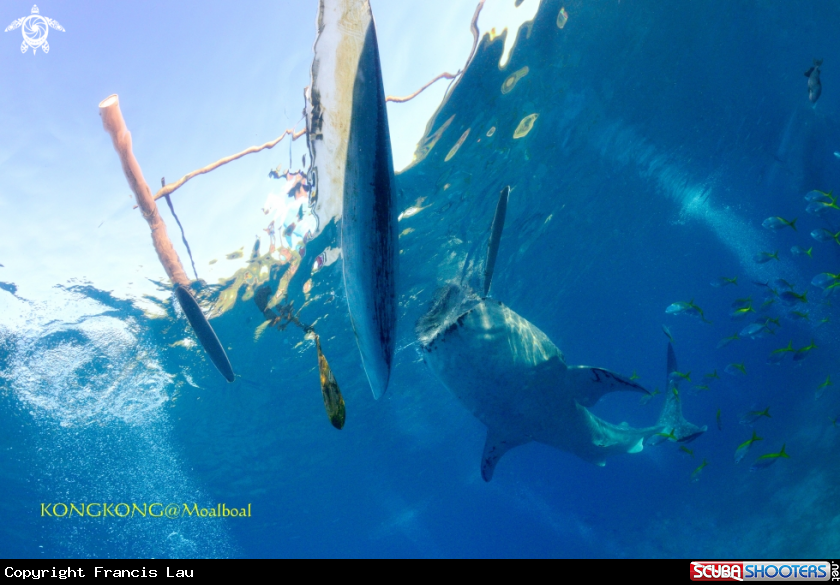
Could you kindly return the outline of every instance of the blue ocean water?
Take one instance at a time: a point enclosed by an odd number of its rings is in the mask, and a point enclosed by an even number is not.
[[[397,357],[388,394],[374,402],[360,364],[343,293],[340,260],[311,274],[311,261],[338,241],[334,225],[307,246],[304,265],[289,283],[289,297],[316,328],[347,405],[347,425],[339,432],[330,426],[320,397],[315,345],[294,328],[254,333],[265,319],[243,286],[235,306],[211,321],[241,378],[228,386],[208,361],[174,302],[160,302],[161,319],[88,284],[57,285],[50,302],[21,299],[8,283],[0,293],[4,316],[0,330],[0,470],[3,486],[0,556],[17,557],[829,557],[839,548],[838,459],[839,378],[836,300],[809,284],[818,273],[836,273],[839,248],[808,235],[814,229],[840,230],[840,211],[806,214],[806,192],[840,189],[840,95],[833,88],[837,50],[832,37],[840,6],[826,0],[791,7],[763,1],[690,3],[678,8],[655,2],[543,2],[532,24],[522,27],[509,63],[499,68],[504,39],[483,37],[474,60],[429,123],[420,160],[397,176],[400,210],[422,209],[401,219]],[[432,375],[422,360],[413,330],[440,287],[461,277],[465,264],[485,247],[498,193],[507,184],[512,192],[491,294],[540,328],[562,349],[569,364],[587,364],[635,375],[650,389],[665,390],[666,324],[681,367],[693,381],[680,386],[685,417],[709,430],[689,445],[665,443],[612,459],[602,468],[535,442],[508,452],[487,484],[478,472],[486,428]],[[43,518],[40,504],[56,502],[196,502],[201,506],[251,507],[251,518],[195,519]],[[638,395],[607,395],[593,411],[613,423],[654,424],[664,398],[640,404]],[[763,316],[779,320],[762,339],[741,338],[719,349],[718,343]],[[816,58],[823,58],[823,95],[813,108],[803,73]],[[778,278],[807,294],[807,303],[788,306],[759,282],[781,291]],[[769,355],[790,342],[795,349],[815,345],[804,360],[767,364]],[[677,301],[696,303],[708,321],[664,312]],[[750,464],[783,447],[791,457],[751,473]],[[754,430],[764,439],[737,465],[733,454]],[[797,229],[765,230],[764,219],[797,217]],[[747,297],[757,312],[732,320],[732,303]],[[197,290],[208,307],[218,300],[222,286],[207,284]],[[769,407],[770,416],[742,425],[742,416]],[[778,250],[778,258],[760,265],[753,256]],[[813,257],[791,255],[794,244],[813,249]],[[742,364],[747,375],[726,374],[729,364]],[[737,276],[737,284],[715,287],[720,278]],[[814,398],[828,375],[837,380]],[[520,123],[536,114],[529,132]],[[561,7],[570,17],[558,27]]]

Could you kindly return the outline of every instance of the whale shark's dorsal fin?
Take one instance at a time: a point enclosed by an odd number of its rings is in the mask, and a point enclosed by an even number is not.
[[[488,251],[484,271],[484,277],[482,297],[486,297],[488,295],[491,283],[506,215],[506,209],[510,191],[510,187],[508,186],[501,191],[498,201],[491,229],[490,237],[488,243]]]
[[[626,377],[602,368],[583,366],[572,366],[567,369],[569,387],[572,396],[581,406],[588,407],[594,406],[602,396],[610,392],[619,391],[635,391],[650,394],[647,389]]]
[[[488,428],[488,430],[481,462],[481,474],[484,481],[488,482],[492,479],[496,464],[506,452],[513,448],[530,442],[530,439],[524,438],[511,438],[506,436],[492,428]]]

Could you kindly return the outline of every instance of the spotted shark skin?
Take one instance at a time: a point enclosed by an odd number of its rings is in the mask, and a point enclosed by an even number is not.
[[[488,429],[481,465],[482,479],[490,482],[499,459],[512,448],[535,441],[572,453],[585,460],[603,466],[607,457],[615,454],[640,452],[650,439],[672,432],[680,442],[689,442],[707,429],[689,424],[682,416],[678,395],[670,391],[656,426],[638,429],[625,424],[614,425],[592,414],[587,407],[594,406],[607,392],[630,391],[650,394],[644,387],[624,376],[602,368],[587,366],[567,366],[562,353],[543,332],[500,302],[493,299],[481,299],[421,345],[424,360],[435,375]]]
[[[643,387],[625,377],[601,368],[567,366],[562,353],[541,330],[495,299],[482,299],[422,346],[423,358],[437,378],[480,420],[488,427],[488,435],[482,459],[482,476],[486,482],[491,479],[496,464],[508,450],[532,441],[544,443],[573,453],[588,461],[602,465],[607,454],[640,451],[643,439],[659,430],[655,428],[639,430],[614,426],[591,414],[584,405],[594,405],[607,391],[624,390],[648,393]]]

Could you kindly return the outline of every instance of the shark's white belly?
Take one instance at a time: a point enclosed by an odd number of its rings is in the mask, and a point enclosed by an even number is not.
[[[425,360],[435,374],[477,418],[489,427],[503,431],[506,435],[551,443],[558,424],[576,424],[568,418],[578,418],[577,406],[565,388],[567,370],[562,353],[541,330],[496,300],[486,298],[456,320],[424,347]]]

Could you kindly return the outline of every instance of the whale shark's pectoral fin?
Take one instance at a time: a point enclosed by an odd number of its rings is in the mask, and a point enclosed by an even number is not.
[[[484,481],[488,482],[492,479],[496,464],[506,452],[513,448],[530,442],[529,438],[513,438],[505,436],[490,427],[488,431],[481,462],[481,474]]]
[[[605,369],[586,366],[571,366],[567,371],[572,396],[581,406],[588,407],[594,406],[606,393],[617,391],[635,391],[650,395],[647,389],[626,377]]]

